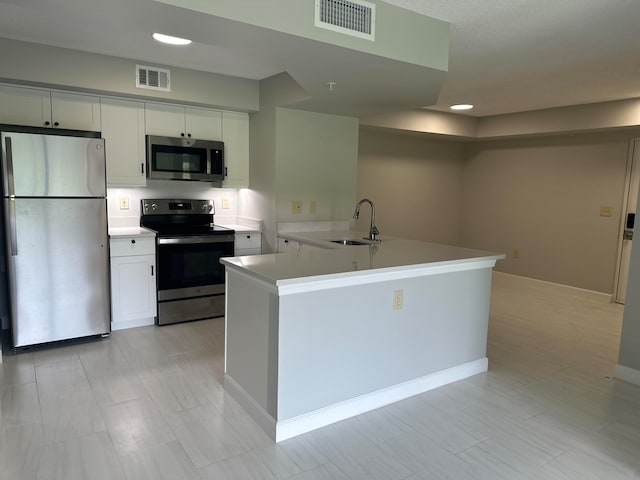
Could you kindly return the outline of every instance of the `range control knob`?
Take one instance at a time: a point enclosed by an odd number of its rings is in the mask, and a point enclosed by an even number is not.
[[[157,204],[153,203],[151,206],[151,208],[153,211],[157,210]]]

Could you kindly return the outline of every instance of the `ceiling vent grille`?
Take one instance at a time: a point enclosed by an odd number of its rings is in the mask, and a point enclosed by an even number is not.
[[[316,0],[315,5],[315,26],[371,40],[375,40],[375,4],[361,0]]]
[[[141,88],[165,91],[170,91],[170,70],[140,65],[136,65],[136,87]]]

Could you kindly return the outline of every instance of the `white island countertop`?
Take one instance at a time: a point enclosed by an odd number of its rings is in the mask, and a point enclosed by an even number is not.
[[[434,274],[470,268],[470,264],[486,263],[492,267],[496,260],[505,258],[505,254],[460,247],[385,236],[379,236],[381,241],[368,245],[345,245],[333,243],[329,240],[346,239],[362,240],[366,235],[361,232],[347,231],[317,231],[315,232],[290,232],[278,234],[282,237],[318,247],[306,251],[304,247],[297,252],[223,258],[221,261],[230,268],[239,268],[245,273],[271,284],[282,293],[281,289],[311,282],[330,282],[337,286],[365,280],[364,276],[380,275],[388,278],[398,275],[403,278],[428,274]]]

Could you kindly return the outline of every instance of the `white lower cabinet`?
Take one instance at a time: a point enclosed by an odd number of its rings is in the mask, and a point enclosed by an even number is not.
[[[236,232],[235,236],[234,251],[234,256],[253,255],[257,255],[261,254],[261,233],[259,232],[248,233],[244,232]]]
[[[295,252],[299,251],[300,247],[300,243],[295,240],[291,240],[278,237],[278,252],[280,253]]]
[[[112,330],[116,330],[154,324],[157,313],[156,292],[155,237],[122,237],[110,240],[111,259],[111,305],[112,311],[111,326]]]

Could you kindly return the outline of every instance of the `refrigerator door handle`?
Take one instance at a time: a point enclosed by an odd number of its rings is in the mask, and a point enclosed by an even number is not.
[[[17,237],[17,233],[16,228],[17,226],[16,221],[15,202],[15,198],[12,197],[8,199],[8,213],[10,236],[10,252],[12,256],[18,256]]]
[[[6,191],[8,196],[15,196],[14,174],[12,152],[12,145],[11,138],[7,136],[5,139],[6,162],[4,166],[5,181],[5,185]]]

